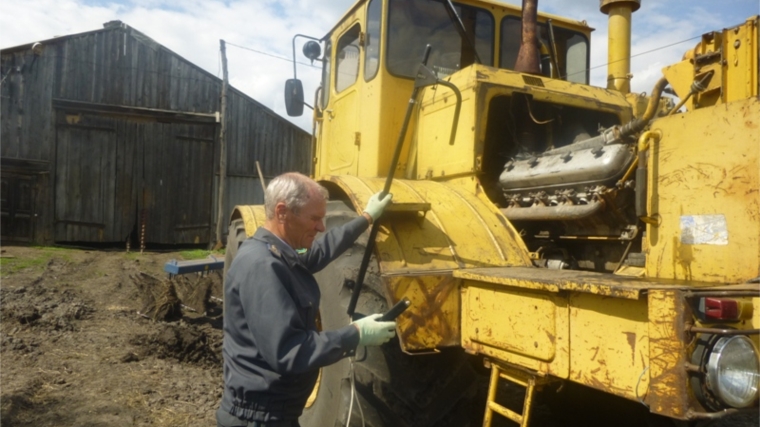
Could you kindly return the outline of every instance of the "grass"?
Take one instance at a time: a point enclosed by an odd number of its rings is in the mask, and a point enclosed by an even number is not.
[[[214,255],[218,257],[224,257],[224,250],[214,251],[208,250],[196,249],[194,250],[188,250],[179,252],[179,254],[184,260],[205,259],[210,255]]]
[[[52,258],[60,258],[67,262],[71,259],[68,253],[71,249],[54,247],[48,247],[34,246],[40,251],[34,256],[19,258],[12,258],[0,257],[0,268],[3,278],[26,269],[43,269]]]

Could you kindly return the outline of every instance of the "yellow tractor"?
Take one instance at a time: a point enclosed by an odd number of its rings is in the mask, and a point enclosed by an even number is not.
[[[322,82],[314,97],[313,176],[330,190],[327,227],[353,219],[375,191],[391,191],[394,203],[362,240],[318,276],[322,293],[321,322],[326,330],[347,324],[350,314],[381,312],[406,297],[412,306],[398,318],[398,339],[324,369],[300,422],[304,426],[362,425],[399,427],[501,425],[506,418],[520,425],[671,425],[757,423],[760,314],[760,100],[758,96],[758,16],[730,28],[704,34],[697,45],[669,67],[649,94],[630,94],[631,17],[641,0],[600,0],[600,10],[609,16],[608,87],[589,86],[590,32],[587,23],[537,12],[537,0],[524,0],[522,8],[487,0],[358,0],[324,37],[304,43],[304,55],[322,63]],[[234,258],[238,245],[265,221],[263,206],[237,206],[231,217],[227,261]],[[286,104],[290,115],[301,115],[305,98],[300,80],[286,81]]]

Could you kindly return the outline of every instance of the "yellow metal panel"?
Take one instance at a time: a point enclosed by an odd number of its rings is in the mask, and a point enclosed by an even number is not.
[[[649,180],[649,214],[661,222],[657,225],[647,224],[648,253],[646,267],[648,277],[727,283],[743,282],[760,275],[760,99],[752,98],[746,100],[705,108],[660,119],[651,124],[653,129],[661,131],[663,136],[660,142],[651,148],[648,162]]]
[[[464,280],[462,291],[462,346],[470,352],[484,354],[505,362],[511,363],[543,373],[548,373],[561,378],[567,378],[569,370],[569,362],[568,312],[566,299],[558,294],[549,294],[518,288],[496,287],[480,282]]]
[[[649,363],[649,351],[647,305],[645,298],[636,300],[613,298],[590,294],[575,293],[569,298],[570,344],[572,355],[570,362],[570,380],[607,392],[630,399],[637,399],[637,382],[641,394],[645,393],[648,383],[648,379],[645,371]]]
[[[481,66],[474,66],[469,69],[472,74],[471,79],[476,79],[480,85],[488,88],[489,92],[488,98],[496,94],[491,91],[496,91],[502,94],[517,91],[532,95],[534,100],[583,108],[595,111],[611,112],[617,114],[623,123],[629,121],[632,117],[631,107],[623,94],[619,92],[590,86],[580,85],[561,80],[535,76],[540,79],[541,85],[527,84],[522,74],[513,71]],[[564,93],[562,97],[557,96]]]
[[[676,283],[672,282],[621,276],[616,276],[608,274],[573,270],[560,270],[518,267],[508,268],[478,268],[457,270],[453,272],[454,277],[507,286],[551,292],[570,291],[595,294],[627,299],[639,299],[643,292],[653,289],[672,289],[677,287],[687,289],[712,287],[714,283],[704,282]]]
[[[555,358],[555,343],[557,335],[557,316],[554,299],[551,294],[518,290],[480,288],[470,286],[465,293],[468,307],[463,323],[468,324],[468,340],[507,351],[549,362]]]
[[[684,363],[688,360],[687,355],[684,329],[687,320],[691,321],[691,312],[678,291],[653,290],[648,294],[649,306],[649,338],[650,342],[649,355],[649,368],[650,386],[646,394],[645,402],[649,405],[652,412],[678,418],[683,418],[688,408],[689,393],[687,389],[688,385],[688,378]]]
[[[747,20],[744,24],[731,29],[723,30],[723,46],[726,71],[726,79],[723,92],[724,103],[739,100],[758,95],[758,70],[760,42],[758,32],[759,18],[756,16]]]
[[[360,84],[358,82],[344,93],[333,95],[332,112],[328,112],[323,122],[324,129],[323,131],[329,143],[324,145],[325,155],[321,158],[324,165],[322,169],[331,174],[356,174],[358,169],[358,153],[360,148],[357,139],[358,128],[356,124],[358,120],[359,108],[357,101],[358,94],[356,86]]]
[[[462,94],[462,104],[455,141],[453,145],[449,145],[455,111],[456,98],[451,90],[443,86],[433,86],[425,89],[416,133],[418,152],[417,179],[441,177],[474,172],[474,147],[475,121],[478,116],[476,101],[471,80],[453,79]]]
[[[691,86],[694,80],[694,64],[689,60],[685,60],[663,68],[662,72],[675,92],[680,99],[685,99],[691,90]],[[693,109],[692,104],[687,104],[687,109]]]

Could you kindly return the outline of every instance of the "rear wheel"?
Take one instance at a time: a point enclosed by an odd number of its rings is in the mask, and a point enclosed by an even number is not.
[[[395,338],[381,347],[358,348],[354,364],[356,401],[353,406],[350,424],[347,423],[351,398],[350,360],[346,359],[322,369],[316,400],[308,404],[300,420],[302,427],[361,426],[364,417],[364,425],[374,427],[388,426],[399,427],[454,426],[458,427],[478,425],[484,409],[483,402],[477,403],[476,375],[467,356],[460,348],[445,349],[438,354],[411,357],[401,352],[399,341]],[[367,240],[368,231],[345,253],[316,275],[322,295],[320,308],[323,328],[327,330],[338,328],[350,323],[346,312],[352,290],[345,283],[346,278],[356,279]],[[388,309],[373,256],[356,310],[357,313],[369,314],[383,312]],[[329,202],[326,223],[328,229],[341,225],[356,217],[356,213],[340,202]]]
[[[242,218],[239,218],[231,221],[228,232],[227,244],[225,250],[225,259],[223,273],[223,280],[226,280],[226,275],[230,264],[235,257],[240,246],[247,237],[244,222]]]

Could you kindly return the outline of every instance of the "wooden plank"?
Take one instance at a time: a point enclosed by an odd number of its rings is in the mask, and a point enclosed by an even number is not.
[[[55,108],[71,112],[90,112],[117,116],[143,118],[158,120],[165,122],[216,123],[216,117],[214,114],[196,113],[192,112],[152,108],[125,106],[121,105],[105,104],[56,98],[52,100],[53,104]]]

